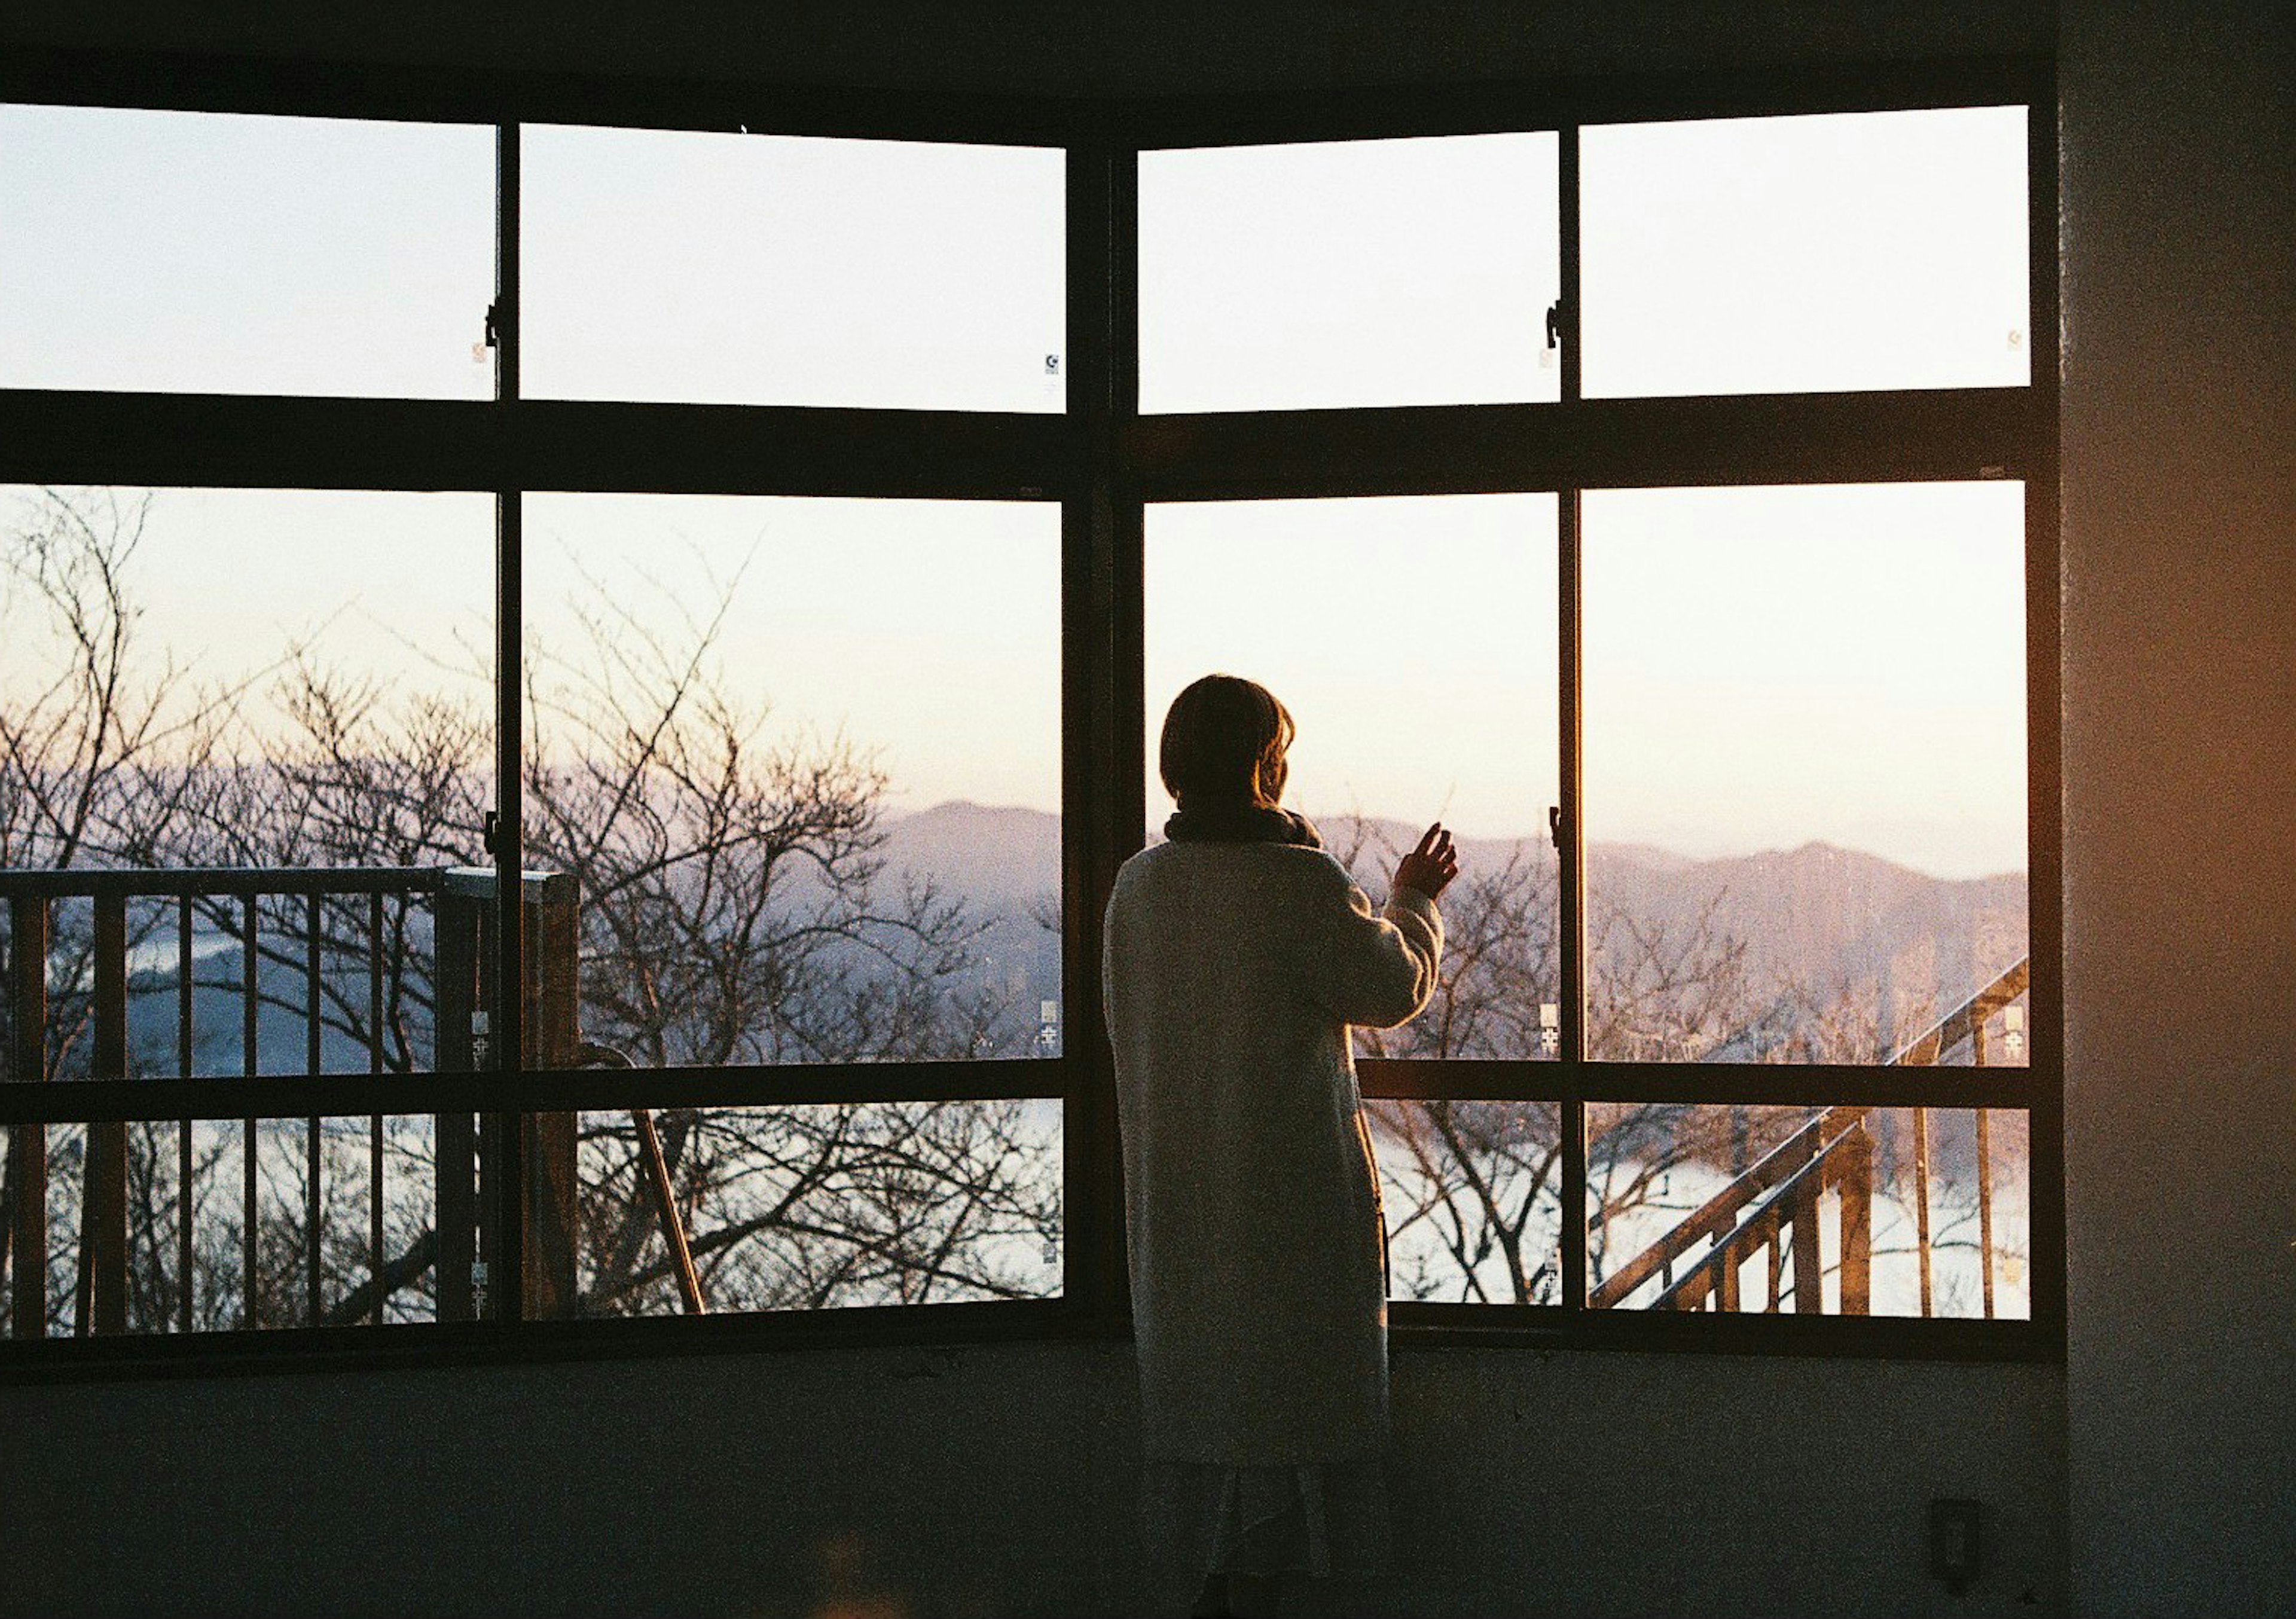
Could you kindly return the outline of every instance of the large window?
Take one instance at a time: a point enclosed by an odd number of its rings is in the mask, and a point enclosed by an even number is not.
[[[1225,146],[1221,136],[1141,156],[1140,454],[1144,740],[1180,684],[1216,667],[1263,679],[1300,719],[1291,798],[1377,894],[1404,839],[1439,815],[1463,837],[1442,985],[1418,1023],[1357,1043],[1385,1192],[1397,1323],[1487,1331],[1500,1321],[1582,1343],[2033,1347],[2058,1318],[2055,997],[2054,565],[2046,273],[2033,259],[2035,100],[2019,92],[1946,106],[1780,108],[1775,116],[1564,119],[1558,135]],[[1169,804],[1144,771],[1150,837]]]
[[[1072,110],[647,94],[448,76],[373,80],[341,102],[193,65],[165,79],[107,64],[108,106],[39,71],[0,88],[0,1037],[7,1365],[119,1363],[303,1347],[416,1357],[780,1337],[1122,1329],[1125,1255],[1097,937],[1109,883],[1168,814],[1148,744],[1174,691],[1215,667],[1265,680],[1300,720],[1290,797],[1369,889],[1433,818],[1463,838],[1443,981],[1425,1018],[1358,1040],[1400,1330],[1590,1345],[2049,1353],[2062,1328],[2054,690],[2054,309],[2046,270],[2046,73],[1998,66],[1772,89],[1567,86],[1392,107]]]

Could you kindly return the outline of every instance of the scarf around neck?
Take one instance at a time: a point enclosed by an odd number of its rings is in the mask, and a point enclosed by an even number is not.
[[[1266,842],[1316,848],[1323,847],[1319,831],[1304,816],[1275,806],[1231,802],[1210,805],[1183,805],[1164,825],[1166,838],[1174,842]]]

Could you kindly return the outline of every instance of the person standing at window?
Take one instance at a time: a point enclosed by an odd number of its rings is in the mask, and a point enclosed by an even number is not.
[[[1443,938],[1436,900],[1458,871],[1449,832],[1432,825],[1398,866],[1387,904],[1376,911],[1303,817],[1279,807],[1294,724],[1282,703],[1255,682],[1213,674],[1178,694],[1160,732],[1160,774],[1177,802],[1164,843],[1136,854],[1119,871],[1104,925],[1103,993],[1115,1065],[1126,1176],[1128,1246],[1143,1402],[1145,1521],[1153,1552],[1202,1579],[1196,1614],[1275,1614],[1286,1593],[1335,1574],[1374,1572],[1389,1550],[1383,1458],[1389,1439],[1385,1245],[1376,1170],[1354,1072],[1349,1026],[1397,1026],[1421,1012],[1435,991]]]

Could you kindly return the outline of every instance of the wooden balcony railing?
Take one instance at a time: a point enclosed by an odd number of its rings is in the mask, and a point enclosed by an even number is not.
[[[1763,1310],[1775,1314],[1789,1296],[1795,1313],[1822,1313],[1821,1200],[1829,1190],[1839,1194],[1837,1247],[1841,1314],[1870,1314],[1874,1147],[1870,1108],[1850,1107],[1816,1112],[1805,1124],[1652,1244],[1589,1289],[1591,1308],[1618,1307],[1657,1278],[1660,1288],[1650,1306],[1660,1310],[1738,1312],[1744,1265],[1759,1257],[1767,1280]],[[2027,992],[2030,958],[2021,960],[1889,1059],[1890,1066],[1930,1066],[1966,1043],[1981,1067],[1988,1057],[1988,1027],[1995,1016]],[[1928,1108],[1912,1108],[1912,1164],[1920,1311],[1924,1318],[1934,1312]],[[1990,1124],[1988,1109],[1975,1109],[1976,1183],[1982,1312],[1988,1320],[1996,1314]],[[1791,1254],[1792,1286],[1785,1286],[1785,1263]]]
[[[435,1222],[392,1255],[385,1247],[384,1115],[369,1117],[367,1278],[331,1301],[323,1293],[321,1120],[306,1118],[299,1311],[258,1296],[261,1180],[257,1147],[259,1111],[258,1013],[291,1011],[303,1021],[303,1072],[341,1071],[347,1039],[372,1074],[423,1071],[422,1052],[405,1034],[409,1020],[429,1016],[429,1072],[468,1074],[490,1066],[485,1042],[494,995],[495,873],[476,869],[365,868],[0,871],[0,895],[11,920],[5,1051],[11,1083],[61,1083],[68,1064],[75,1078],[115,1079],[195,1074],[195,990],[236,990],[240,1075],[250,1083],[250,1110],[242,1124],[237,1326],[381,1322],[389,1299],[433,1271],[439,1320],[473,1319],[496,1235],[482,1219],[501,1121],[469,1113],[431,1114]],[[70,1329],[75,1336],[128,1330],[128,1124],[111,1119],[86,1124]],[[578,1212],[574,1116],[526,1116],[525,1311],[563,1315],[574,1308]],[[578,1031],[576,884],[562,874],[528,873],[527,1066],[579,1067],[588,1056]],[[11,1335],[36,1338],[49,1331],[50,1168],[44,1127],[11,1130],[0,1201],[0,1263],[9,1272]],[[171,922],[176,1026],[172,1064],[129,1048],[129,952],[164,953]],[[193,1331],[194,1131],[178,1120],[171,1319],[143,1325]],[[194,943],[238,955],[236,978],[199,979]],[[86,930],[64,942],[53,931],[60,902],[86,904]]]

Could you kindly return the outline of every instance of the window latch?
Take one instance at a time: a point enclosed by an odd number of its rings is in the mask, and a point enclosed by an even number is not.
[[[1551,840],[1558,854],[1563,851],[1562,812],[1560,805],[1550,805],[1548,817]]]
[[[1562,301],[1558,299],[1548,307],[1545,319],[1546,348],[1553,349],[1559,348],[1561,338],[1561,327],[1564,307]]]
[[[482,820],[482,848],[488,855],[498,861],[502,858],[499,846],[500,822],[498,811],[489,810],[484,813]]]

